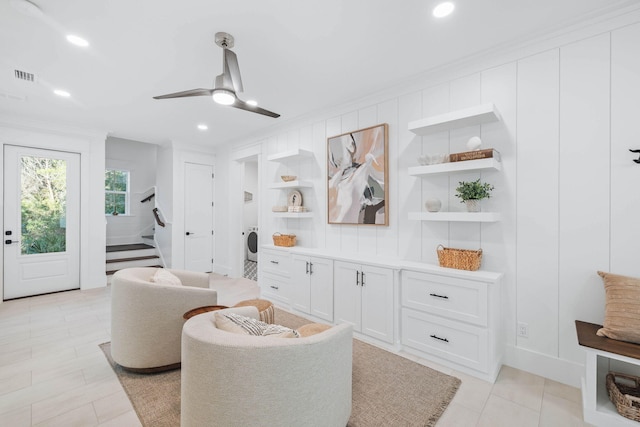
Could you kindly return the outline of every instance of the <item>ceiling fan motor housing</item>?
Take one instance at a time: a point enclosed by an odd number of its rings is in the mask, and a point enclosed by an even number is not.
[[[233,36],[228,33],[224,32],[217,32],[215,35],[215,44],[224,49],[229,49],[234,47],[234,40]]]

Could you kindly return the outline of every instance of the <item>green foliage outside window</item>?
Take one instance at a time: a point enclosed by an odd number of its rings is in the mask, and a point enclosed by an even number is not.
[[[129,172],[121,170],[105,170],[105,215],[114,215],[127,214],[129,177]]]
[[[66,164],[65,160],[23,156],[21,162],[21,254],[36,254],[58,252],[64,252],[66,248]]]

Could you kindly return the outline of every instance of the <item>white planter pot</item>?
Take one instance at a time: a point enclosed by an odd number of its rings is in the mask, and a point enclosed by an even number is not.
[[[481,200],[477,199],[470,199],[464,201],[468,212],[480,212],[481,210]]]

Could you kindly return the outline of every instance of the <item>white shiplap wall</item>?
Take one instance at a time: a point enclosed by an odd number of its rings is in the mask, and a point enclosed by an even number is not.
[[[640,249],[637,214],[640,210],[640,166],[633,163],[628,148],[640,148],[637,125],[640,109],[640,60],[636,50],[640,37],[640,15],[634,22],[603,30],[602,23],[582,37],[560,38],[554,48],[547,39],[538,52],[528,46],[527,54],[447,81],[425,79],[422,89],[398,93],[350,110],[337,106],[335,115],[327,114],[271,136],[249,142],[261,145],[262,156],[298,147],[312,150],[316,157],[283,164],[263,161],[261,171],[262,190],[266,194],[260,216],[262,242],[269,242],[274,231],[296,233],[300,245],[425,262],[437,264],[435,249],[439,243],[453,247],[484,248],[483,269],[504,272],[503,310],[508,349],[506,363],[576,385],[584,356],[575,339],[574,319],[602,322],[604,311],[604,293],[596,269],[640,276],[637,260]],[[326,220],[326,137],[381,123],[389,123],[389,198],[390,222],[388,227],[327,225]],[[465,151],[468,138],[480,134],[486,147],[494,147],[503,154],[503,171],[436,176],[423,179],[408,176],[407,170],[421,153]],[[479,178],[495,184],[493,196],[482,205],[484,210],[502,212],[502,222],[488,224],[421,222],[407,220],[407,212],[424,210],[424,200],[435,196],[443,200],[443,210],[463,210],[464,206],[453,195],[458,181]],[[406,129],[411,120],[492,101],[502,114],[503,121],[418,137]],[[285,203],[287,191],[266,188],[284,174],[292,174],[314,182],[314,188],[303,190],[304,202],[316,215],[312,220],[275,219],[270,214],[271,206]],[[529,338],[515,336],[518,321],[529,325]]]

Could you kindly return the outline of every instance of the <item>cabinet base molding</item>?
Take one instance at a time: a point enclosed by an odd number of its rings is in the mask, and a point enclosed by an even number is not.
[[[449,375],[456,375],[450,371],[456,371],[494,384],[502,366],[502,360],[498,360],[491,368],[488,372],[482,372],[454,363],[449,360],[438,357],[434,355],[428,354],[410,347],[403,346],[400,352],[416,356],[423,360],[418,362],[433,369],[438,370]]]

